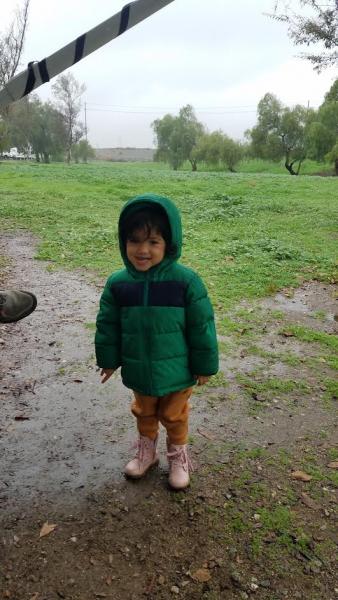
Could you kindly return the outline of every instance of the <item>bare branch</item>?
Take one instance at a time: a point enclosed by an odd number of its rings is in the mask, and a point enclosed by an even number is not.
[[[21,60],[28,23],[28,19],[30,0],[24,0],[22,7],[16,9],[14,18],[7,30],[7,31],[0,35],[0,86],[3,86],[15,75]]]
[[[288,33],[295,45],[304,45],[309,46],[313,44],[321,44],[324,51],[316,53],[304,53],[300,56],[310,61],[314,66],[315,70],[320,71],[324,68],[337,64],[338,60],[336,49],[338,45],[338,0],[327,0],[325,5],[317,0],[299,0],[299,10],[304,9],[304,13],[294,12],[295,2],[291,2],[284,0],[275,0],[273,13],[267,15],[280,22],[286,23],[288,27]]]

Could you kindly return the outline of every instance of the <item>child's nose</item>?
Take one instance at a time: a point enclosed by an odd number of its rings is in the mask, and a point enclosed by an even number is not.
[[[147,253],[148,249],[148,246],[147,241],[143,241],[145,242],[140,242],[139,249],[140,252],[143,253]]]

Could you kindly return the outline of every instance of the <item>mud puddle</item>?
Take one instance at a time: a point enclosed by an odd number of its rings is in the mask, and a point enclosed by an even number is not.
[[[10,274],[6,279],[6,285],[34,291],[38,299],[38,307],[32,315],[19,323],[0,326],[1,348],[1,384],[0,403],[1,419],[0,442],[0,505],[26,502],[27,498],[36,498],[42,495],[56,496],[62,493],[64,499],[82,489],[93,489],[100,483],[120,473],[122,458],[131,442],[131,435],[128,411],[128,393],[117,378],[110,385],[101,386],[93,355],[93,330],[87,326],[95,320],[100,291],[87,283],[82,274],[46,270],[47,265],[33,259],[36,242],[28,234],[18,237],[7,236],[3,248],[11,260]]]

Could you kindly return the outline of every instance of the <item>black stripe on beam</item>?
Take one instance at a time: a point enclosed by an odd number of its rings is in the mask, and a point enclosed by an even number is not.
[[[36,80],[33,68],[33,62],[29,62],[31,63],[28,63],[28,76],[27,78],[25,90],[22,96],[23,97],[31,92],[34,88],[34,87]]]
[[[50,79],[47,67],[46,59],[42,59],[38,64],[39,71],[42,82],[45,83],[50,81]]]
[[[75,52],[73,64],[74,64],[81,60],[83,56],[84,51],[84,47],[86,36],[86,34],[83,34],[76,39],[75,46]]]
[[[121,12],[121,17],[118,35],[122,34],[127,30],[129,21],[130,13],[130,6],[129,4],[124,7],[123,8]]]

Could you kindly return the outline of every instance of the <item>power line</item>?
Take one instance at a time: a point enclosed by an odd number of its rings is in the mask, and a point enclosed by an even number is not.
[[[167,110],[165,109],[156,109],[145,111],[131,110],[121,109],[91,108],[87,103],[86,110],[92,112],[118,113],[121,114],[136,114],[151,115],[157,113],[161,114]],[[257,108],[249,110],[222,110],[214,111],[202,109],[196,109],[197,113],[217,115],[228,114],[235,114],[256,113]]]
[[[162,107],[156,106],[141,106],[139,107],[135,105],[121,105],[107,104],[91,102],[87,102],[87,106],[98,106],[116,108],[125,108],[130,109],[139,108],[143,109],[166,110],[176,110],[181,107],[170,107],[166,106]],[[251,104],[249,105],[245,105],[223,106],[225,105],[217,106],[193,107],[197,110],[220,109],[224,109],[224,108],[228,109],[249,108],[256,107],[256,105]]]

